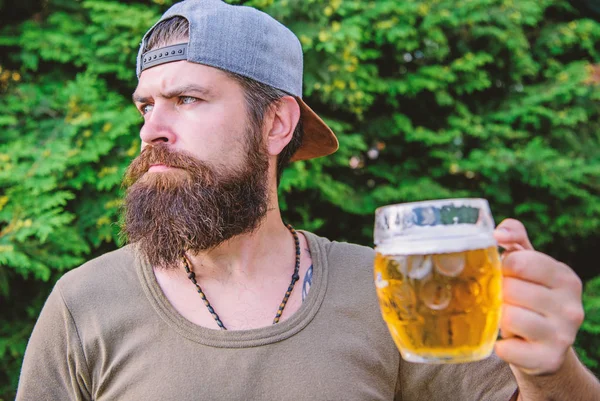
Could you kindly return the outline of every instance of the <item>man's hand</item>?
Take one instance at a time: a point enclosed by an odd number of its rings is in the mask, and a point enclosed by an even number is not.
[[[499,245],[505,249],[502,262],[503,268],[503,307],[500,325],[502,339],[496,343],[495,351],[499,357],[510,364],[513,371],[517,370],[529,376],[553,375],[564,365],[579,328],[583,321],[584,315],[581,298],[582,292],[582,282],[571,268],[547,255],[534,250],[529,240],[524,225],[517,220],[507,219],[498,226],[494,234]]]

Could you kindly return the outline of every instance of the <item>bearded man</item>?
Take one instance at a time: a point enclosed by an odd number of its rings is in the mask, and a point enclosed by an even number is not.
[[[329,155],[339,147],[332,130],[302,101],[302,50],[295,35],[268,15],[248,7],[229,5],[218,0],[190,0],[173,5],[143,38],[136,67],[139,80],[133,99],[145,121],[140,133],[144,149],[127,170],[124,230],[131,244],[64,274],[47,300],[28,345],[18,389],[17,400],[510,400],[593,400],[600,394],[598,382],[578,361],[571,347],[582,318],[581,283],[570,268],[532,249],[523,226],[515,220],[504,221],[495,235],[499,244],[512,251],[504,260],[505,279],[503,333],[507,338],[496,343],[496,355],[479,362],[457,365],[427,365],[402,362],[379,311],[372,275],[373,250],[361,246],[336,242],[284,225],[278,206],[277,184],[287,162]]]

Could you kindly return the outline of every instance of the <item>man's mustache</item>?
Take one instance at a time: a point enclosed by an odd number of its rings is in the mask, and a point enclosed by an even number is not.
[[[160,144],[155,145],[149,145],[144,148],[138,157],[134,159],[128,168],[125,175],[124,184],[127,188],[132,185],[143,175],[148,172],[149,168],[154,165],[161,164],[173,168],[184,170],[193,175],[209,178],[211,169],[208,165],[185,151],[172,149],[168,145]]]
[[[149,145],[144,148],[138,157],[142,167],[146,168],[146,170],[153,165],[162,164],[169,167],[184,169],[196,164],[196,159],[192,156],[186,154],[182,151],[175,150],[170,148],[165,145]]]

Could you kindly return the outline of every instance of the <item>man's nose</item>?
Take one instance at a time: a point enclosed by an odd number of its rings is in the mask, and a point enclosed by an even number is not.
[[[176,140],[176,135],[175,135],[172,123],[173,119],[168,117],[169,112],[162,104],[161,106],[155,105],[151,113],[147,116],[143,125],[140,131],[140,137],[142,141],[142,148],[146,145],[160,143],[174,144]]]

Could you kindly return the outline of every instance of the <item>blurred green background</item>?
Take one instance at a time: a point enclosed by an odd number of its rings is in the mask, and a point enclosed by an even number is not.
[[[230,2],[259,7],[284,23],[299,36],[305,51],[305,98],[338,134],[341,149],[331,157],[293,164],[284,174],[280,189],[283,214],[292,225],[335,239],[372,245],[373,209],[389,203],[448,197],[483,197],[489,200],[497,223],[508,216],[524,221],[535,247],[572,266],[585,282],[586,319],[577,341],[579,356],[598,375],[600,368],[600,271],[596,253],[600,244],[600,6],[592,0],[255,0]],[[142,35],[173,1],[59,0],[0,0],[0,400],[13,399],[25,345],[38,313],[54,282],[67,270],[120,245],[118,237],[118,213],[122,192],[119,184],[125,168],[139,150],[140,117],[130,101],[136,83],[135,58]]]

